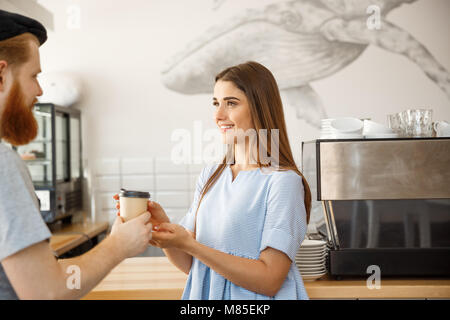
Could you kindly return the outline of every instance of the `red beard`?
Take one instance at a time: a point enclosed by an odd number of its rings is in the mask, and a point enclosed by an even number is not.
[[[12,87],[3,112],[0,125],[1,134],[1,138],[15,146],[25,145],[32,141],[36,136],[38,132],[38,124],[33,114],[32,109],[37,100],[36,98],[31,105],[27,105],[22,90],[18,81],[15,81]]]

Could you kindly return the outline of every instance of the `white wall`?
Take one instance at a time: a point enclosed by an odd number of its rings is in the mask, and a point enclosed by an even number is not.
[[[166,59],[200,34],[217,20],[217,13],[212,10],[213,0],[182,1],[170,0],[131,0],[127,1],[89,0],[40,0],[41,4],[55,14],[55,32],[50,32],[48,41],[41,49],[42,71],[47,72],[66,71],[78,74],[84,84],[83,100],[78,106],[83,111],[84,155],[87,160],[90,177],[101,177],[90,181],[95,185],[102,184],[103,175],[112,179],[122,179],[119,172],[102,173],[97,164],[110,161],[119,165],[121,160],[138,162],[154,171],[145,172],[153,182],[158,174],[155,163],[169,157],[174,144],[169,140],[173,131],[180,128],[192,130],[194,121],[202,120],[204,129],[213,128],[211,99],[210,95],[187,96],[170,91],[161,84],[160,71]],[[343,116],[368,117],[384,123],[387,114],[419,106],[434,109],[434,119],[450,119],[450,102],[443,92],[421,72],[419,68],[405,58],[375,47],[369,47],[356,61],[334,75],[311,84],[324,101],[329,117]],[[450,71],[450,44],[448,33],[450,29],[450,0],[422,0],[413,4],[403,6],[388,14],[388,20],[407,30],[423,43],[434,56],[446,69]],[[295,118],[294,111],[286,107],[287,126],[293,151],[298,162],[300,151],[300,141],[314,139],[318,134],[318,130]],[[96,217],[111,220],[114,214],[107,196],[119,187],[116,182],[100,188],[99,196],[106,202],[105,210],[97,212]],[[196,173],[188,167],[160,173],[164,176],[174,174],[181,170],[181,177],[190,183],[183,191],[190,197],[194,186],[191,180]],[[67,28],[68,14],[71,5],[77,5],[81,10],[80,30]],[[228,14],[242,10],[243,1],[227,1],[222,10]],[[187,207],[177,208],[169,199],[162,204],[180,215]],[[140,185],[136,182],[135,186],[139,187],[158,188],[154,184]],[[170,181],[161,185],[170,186]],[[249,6],[257,2],[251,0]]]

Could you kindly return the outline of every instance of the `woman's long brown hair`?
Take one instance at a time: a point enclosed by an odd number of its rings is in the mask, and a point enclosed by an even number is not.
[[[304,199],[306,211],[307,224],[309,222],[311,207],[311,192],[308,183],[297,167],[294,160],[288,138],[280,93],[275,79],[271,72],[265,67],[257,62],[251,61],[225,69],[216,76],[215,81],[231,81],[246,95],[255,129],[257,133],[261,129],[267,129],[267,136],[271,138],[271,129],[278,129],[279,139],[279,166],[281,171],[292,170],[302,177],[304,189]],[[226,162],[227,156],[225,156],[222,162],[208,180],[202,189],[200,198],[195,216],[194,235],[196,231],[196,218],[199,207],[204,196],[217,180],[227,166]],[[268,156],[271,157],[271,139],[267,139],[267,146],[264,145]],[[258,156],[257,164],[260,168],[270,166],[270,164],[262,164]],[[257,146],[265,141],[259,141],[259,135],[256,135],[257,139]]]

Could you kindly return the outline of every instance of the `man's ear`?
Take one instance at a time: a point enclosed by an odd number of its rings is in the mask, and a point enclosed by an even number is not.
[[[8,64],[6,61],[2,60],[0,60],[0,92],[2,92],[5,90],[6,80],[6,75]]]

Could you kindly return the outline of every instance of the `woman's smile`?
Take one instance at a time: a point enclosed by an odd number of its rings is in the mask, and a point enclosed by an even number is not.
[[[233,129],[234,128],[234,124],[222,124],[220,125],[219,126],[219,127],[222,133],[224,133],[228,131]]]

